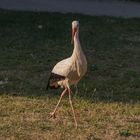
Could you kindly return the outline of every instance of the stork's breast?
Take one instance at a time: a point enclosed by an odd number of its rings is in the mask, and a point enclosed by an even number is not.
[[[77,72],[79,76],[80,77],[84,76],[87,70],[87,63],[85,61],[81,60],[76,62]]]
[[[79,63],[78,65],[76,61],[72,66],[67,77],[68,77],[69,80],[74,82],[75,81],[79,81],[85,72],[85,71],[81,65]]]

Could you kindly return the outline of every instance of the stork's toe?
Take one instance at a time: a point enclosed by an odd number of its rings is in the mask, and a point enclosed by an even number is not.
[[[55,119],[56,117],[55,113],[54,112],[50,112],[49,114],[49,118],[51,118]]]

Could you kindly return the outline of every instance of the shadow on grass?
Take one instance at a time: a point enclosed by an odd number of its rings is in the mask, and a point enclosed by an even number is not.
[[[59,95],[61,90],[53,90],[45,91],[45,87],[47,84],[47,75],[55,63],[71,55],[72,50],[69,46],[71,31],[71,21],[75,19],[80,20],[80,38],[83,49],[87,57],[88,63],[88,71],[85,77],[80,82],[78,86],[79,92],[74,96],[87,99],[93,102],[127,102],[134,103],[140,101],[140,61],[140,49],[139,45],[140,29],[139,19],[128,19],[105,17],[95,17],[76,14],[45,13],[4,11],[2,10],[0,13],[0,34],[0,81],[4,81],[7,79],[8,83],[0,85],[0,95],[22,96],[33,97],[44,96],[51,97],[55,97],[55,95]],[[72,88],[73,92],[76,89]]]
[[[93,83],[88,81],[87,75],[79,84],[78,87],[78,93],[73,85],[71,88],[73,92],[73,96],[77,98],[80,98],[88,100],[92,102],[104,102],[109,103],[113,102],[132,103],[140,102],[139,89],[130,87],[124,87],[124,85],[121,85],[113,84],[113,82],[109,81],[109,82],[102,80],[104,81],[97,81],[96,83],[96,79]],[[47,81],[44,80],[43,85],[36,85],[33,83],[32,83],[25,81],[18,81],[14,83],[2,85],[0,87],[0,95],[20,96],[32,98],[36,97],[55,98],[59,98],[60,94],[61,93],[63,89],[60,88],[55,90],[56,89],[50,89],[46,90],[45,88],[46,88]]]

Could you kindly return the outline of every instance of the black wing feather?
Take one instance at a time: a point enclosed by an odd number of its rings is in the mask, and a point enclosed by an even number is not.
[[[67,77],[53,73],[51,73],[49,77],[46,89],[47,91],[48,88],[55,89],[59,88],[59,84],[58,86],[57,82],[65,79]]]

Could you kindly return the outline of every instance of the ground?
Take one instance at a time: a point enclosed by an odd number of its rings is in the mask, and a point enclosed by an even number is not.
[[[42,13],[24,12],[17,12],[3,11],[0,11],[0,139],[24,140],[47,140],[64,140],[68,139],[85,140],[136,140],[140,138],[140,75],[140,23],[140,19],[127,19],[107,17],[84,16],[77,14]],[[67,94],[64,98],[58,110],[56,119],[49,119],[48,115],[54,108],[59,98],[61,90],[45,90],[49,73],[55,64],[57,62],[71,55],[73,48],[70,47],[71,33],[71,22],[76,19],[80,21],[80,38],[82,47],[87,57],[88,63],[88,72],[78,85],[79,92],[76,94],[74,86],[72,89],[74,93],[73,98],[75,108],[79,124],[78,129],[75,129]]]

